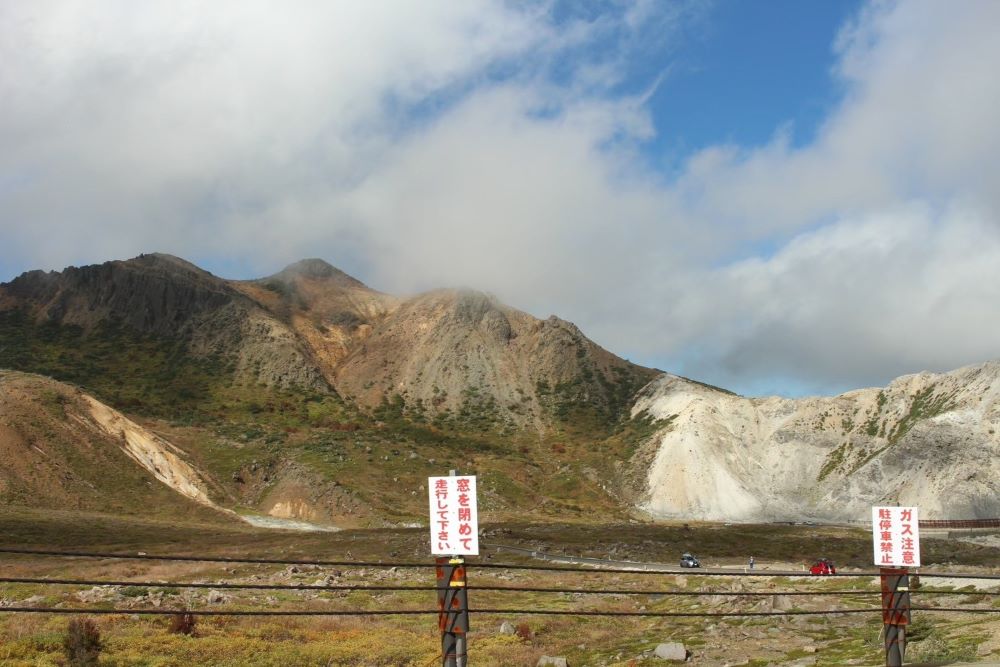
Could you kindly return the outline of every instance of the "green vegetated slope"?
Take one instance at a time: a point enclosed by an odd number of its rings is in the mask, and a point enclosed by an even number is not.
[[[621,360],[584,338],[574,326],[552,318],[545,323],[474,293],[448,291],[418,298],[410,310],[320,262],[299,264],[261,283],[227,283],[173,258],[147,256],[130,261],[41,275],[29,274],[0,288],[0,367],[35,373],[70,383],[146,424],[178,446],[213,483],[212,499],[226,506],[342,525],[377,525],[418,520],[425,516],[425,477],[455,468],[479,474],[483,510],[494,515],[553,515],[585,520],[595,515],[619,516],[628,511],[615,486],[616,464],[634,448],[637,430],[626,417],[631,395],[656,373]],[[405,314],[412,311],[426,317],[418,325]],[[168,294],[175,310],[161,306]]]

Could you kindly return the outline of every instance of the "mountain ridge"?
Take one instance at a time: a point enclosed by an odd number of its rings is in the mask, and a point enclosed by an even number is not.
[[[81,338],[92,336],[99,327],[118,327],[172,343],[167,356],[214,360],[221,367],[219,384],[261,384],[279,389],[295,388],[348,398],[358,409],[371,412],[389,405],[416,419],[469,423],[489,412],[507,428],[542,428],[553,420],[568,418],[570,403],[577,402],[609,424],[620,418],[627,408],[625,398],[658,373],[620,359],[586,338],[575,326],[553,317],[543,321],[473,290],[440,289],[405,298],[383,294],[319,258],[301,260],[268,277],[246,281],[225,280],[171,255],[154,253],[127,260],[49,272],[27,272],[0,287],[0,315],[28,320],[14,323],[29,332],[34,327],[79,328]],[[33,364],[29,350],[18,357],[0,355],[0,365],[52,374]],[[85,372],[65,379],[86,383]],[[118,351],[103,350],[102,364]],[[217,388],[204,391],[228,397],[227,392]],[[524,354],[536,355],[532,364],[523,363]]]
[[[412,520],[424,512],[414,489],[446,459],[482,476],[483,509],[501,514],[528,511],[576,517],[591,511],[659,518],[762,521],[810,518],[833,521],[862,518],[871,504],[905,502],[924,506],[927,518],[1000,517],[1000,361],[938,374],[920,373],[897,378],[886,387],[859,389],[833,397],[749,398],[689,379],[632,364],[591,342],[574,324],[553,316],[541,320],[474,289],[438,289],[407,297],[385,295],[320,259],[301,260],[264,279],[224,280],[170,255],[156,254],[59,272],[27,272],[0,287],[0,365],[74,383],[191,454],[228,503],[285,518],[353,525]]]

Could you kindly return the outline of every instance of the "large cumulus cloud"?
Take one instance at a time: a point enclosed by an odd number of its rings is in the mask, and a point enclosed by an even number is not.
[[[843,94],[809,145],[793,145],[779,126],[766,146],[702,146],[672,174],[661,173],[644,149],[658,131],[646,90],[622,85],[634,63],[654,57],[665,63],[706,13],[699,3],[613,3],[584,12],[549,2],[297,3],[279,8],[271,3],[80,3],[53,1],[0,6],[0,262],[6,274],[29,267],[52,268],[163,249],[214,266],[263,273],[302,256],[322,255],[381,289],[404,292],[455,283],[480,287],[541,316],[553,312],[574,320],[600,343],[632,358],[746,391],[820,392],[885,381],[895,374],[926,368],[941,370],[999,354],[990,332],[1000,326],[993,285],[1000,285],[1000,132],[993,118],[1000,107],[1000,44],[991,33],[1000,20],[1000,5],[987,1],[874,3],[841,29],[832,76]]]

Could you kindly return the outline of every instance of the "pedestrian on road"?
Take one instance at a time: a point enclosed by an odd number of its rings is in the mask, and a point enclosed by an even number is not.
[[[754,557],[751,555],[749,558],[749,569],[752,570],[754,569],[755,563]]]

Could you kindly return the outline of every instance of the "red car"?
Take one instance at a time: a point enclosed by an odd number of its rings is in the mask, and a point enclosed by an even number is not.
[[[817,561],[810,569],[810,573],[814,575],[829,575],[836,574],[836,570],[833,562],[828,559],[824,558]]]

